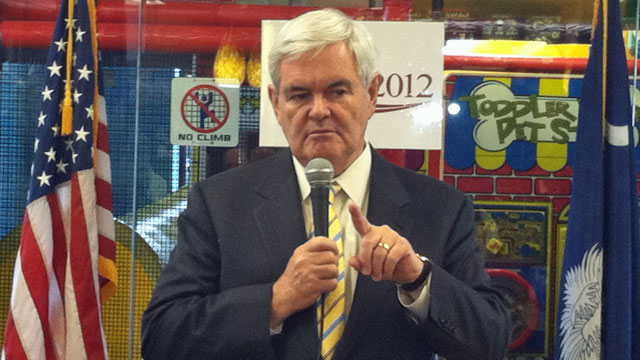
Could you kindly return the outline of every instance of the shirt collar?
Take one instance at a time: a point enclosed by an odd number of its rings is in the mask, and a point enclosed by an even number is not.
[[[352,201],[360,206],[363,202],[367,193],[370,179],[372,158],[371,147],[367,144],[362,152],[358,157],[342,174],[334,179],[341,187]],[[310,193],[310,186],[306,178],[302,164],[298,161],[296,157],[292,155],[295,170],[301,193],[301,199],[306,199]]]

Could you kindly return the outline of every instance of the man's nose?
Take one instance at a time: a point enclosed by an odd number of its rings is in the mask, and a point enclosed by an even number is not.
[[[309,114],[310,119],[320,120],[325,118],[330,115],[330,110],[328,101],[322,96],[314,96]]]

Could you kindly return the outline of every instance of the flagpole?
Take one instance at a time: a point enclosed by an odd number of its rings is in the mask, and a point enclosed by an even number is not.
[[[132,329],[134,329],[135,300],[135,280],[136,268],[135,257],[136,251],[137,203],[138,165],[139,143],[139,124],[140,102],[141,66],[143,16],[144,2],[140,1],[138,5],[138,43],[136,57],[136,76],[135,99],[134,143],[133,180],[133,191],[132,212],[133,216],[132,221],[131,247],[132,255],[131,259],[130,296],[129,331],[129,360],[133,360],[133,353],[134,339]]]
[[[608,27],[609,23],[608,18],[608,12],[609,0],[602,0],[602,38],[603,36],[602,45],[602,81],[602,124],[603,134],[606,134],[606,123],[607,101],[607,69],[608,47]],[[606,136],[602,136],[602,140],[604,144]]]
[[[638,64],[637,65],[638,59],[638,34],[640,26],[640,6],[638,6],[639,1],[637,0],[636,3],[635,29],[634,59],[633,91],[632,94],[632,108],[631,106],[632,114],[632,126],[635,126],[636,110],[636,105],[635,107],[637,97],[636,92],[637,86]]]

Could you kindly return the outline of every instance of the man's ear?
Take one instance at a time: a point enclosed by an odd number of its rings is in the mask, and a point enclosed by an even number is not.
[[[270,84],[269,86],[268,84],[268,90],[269,98],[270,100],[276,116],[277,117],[279,123],[280,115],[280,105],[278,96],[278,92],[274,85]]]
[[[376,73],[374,77],[370,82],[369,86],[367,90],[370,99],[370,103],[371,117],[375,111],[379,89],[382,83],[383,79],[382,75],[380,73]]]

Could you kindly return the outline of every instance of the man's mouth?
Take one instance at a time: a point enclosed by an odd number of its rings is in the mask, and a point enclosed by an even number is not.
[[[332,130],[328,130],[322,129],[324,130],[314,130],[309,133],[309,136],[311,136],[318,135],[316,136],[326,135],[335,134],[336,132]]]

